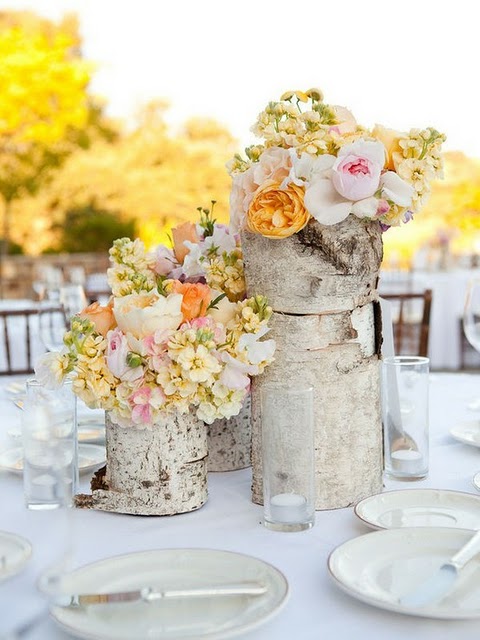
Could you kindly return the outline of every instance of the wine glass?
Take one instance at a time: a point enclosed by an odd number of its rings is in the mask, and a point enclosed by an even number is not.
[[[467,287],[463,317],[463,326],[465,335],[468,341],[475,350],[480,353],[480,279],[476,279],[470,281]],[[469,403],[468,408],[474,410],[480,410],[480,397]]]

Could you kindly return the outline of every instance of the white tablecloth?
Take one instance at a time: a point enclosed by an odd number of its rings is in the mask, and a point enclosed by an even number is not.
[[[74,549],[80,562],[87,562],[113,555],[140,550],[179,547],[202,547],[236,551],[256,556],[278,567],[288,579],[291,591],[287,605],[277,616],[258,629],[242,637],[249,640],[314,640],[331,637],[337,640],[349,640],[353,637],[368,640],[406,640],[410,638],[426,640],[478,640],[480,621],[445,621],[424,619],[395,614],[361,603],[340,591],[329,577],[326,565],[328,556],[335,547],[350,538],[369,533],[369,529],[355,517],[351,508],[317,513],[316,525],[309,531],[298,533],[280,533],[266,530],[261,523],[262,509],[250,502],[250,470],[209,475],[209,502],[197,512],[171,517],[137,517],[88,511],[75,511],[77,538]],[[387,488],[435,487],[476,493],[471,478],[480,468],[479,449],[454,441],[447,432],[458,420],[476,417],[466,408],[467,403],[480,392],[480,377],[466,374],[432,374],[431,379],[431,461],[429,478],[416,483],[386,482]],[[46,605],[33,587],[39,570],[58,549],[56,545],[55,512],[30,512],[23,507],[21,478],[7,474],[0,475],[0,529],[17,533],[31,539],[35,553],[26,570],[0,587],[0,622],[25,619]],[[63,640],[69,637],[46,616],[24,640]],[[6,442],[6,430],[20,420],[20,412],[0,389],[0,407],[3,417],[0,437]]]
[[[382,272],[380,279],[379,288],[380,293],[421,292],[426,289],[432,289],[432,305],[430,323],[429,346],[429,354],[432,369],[458,369],[460,365],[461,345],[460,321],[462,317],[467,286],[469,281],[474,278],[480,279],[480,270],[456,269],[458,270],[431,272],[427,271],[397,272]]]

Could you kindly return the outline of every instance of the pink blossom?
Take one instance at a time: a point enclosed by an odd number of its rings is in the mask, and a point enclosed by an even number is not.
[[[170,274],[174,268],[178,267],[178,264],[175,258],[172,250],[162,245],[161,245],[156,248],[154,255],[155,257],[155,263],[153,268],[154,272],[160,275],[166,276]]]
[[[134,424],[146,426],[151,424],[153,420],[153,410],[158,408],[165,402],[165,395],[159,387],[150,387],[145,385],[133,392],[129,399],[130,404],[132,408],[132,420]]]
[[[381,173],[385,160],[385,150],[382,143],[375,141],[358,140],[350,144],[346,145],[340,149],[337,159],[332,168],[332,182],[337,192],[346,199],[353,201],[363,200],[374,195],[379,186]]]
[[[127,363],[127,356],[130,351],[126,337],[120,329],[117,328],[107,333],[107,349],[106,356],[107,366],[113,375],[120,379],[133,382],[143,376],[143,370],[141,366],[131,368]]]

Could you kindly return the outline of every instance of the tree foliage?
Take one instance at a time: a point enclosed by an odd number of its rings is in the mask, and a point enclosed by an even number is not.
[[[224,166],[236,146],[229,132],[212,120],[192,119],[178,132],[171,131],[165,121],[166,103],[158,102],[146,106],[139,114],[135,126],[112,140],[97,140],[87,149],[79,149],[68,158],[52,180],[35,198],[25,199],[14,207],[18,220],[15,238],[25,246],[27,251],[38,251],[56,242],[52,232],[48,238],[48,221],[52,220],[56,230],[64,222],[66,214],[71,208],[80,210],[92,207],[116,215],[121,222],[135,218],[138,235],[150,246],[167,240],[167,233],[172,226],[186,220],[196,220],[198,206],[207,204],[213,199],[218,200],[217,211],[219,220],[227,221],[230,180]],[[36,225],[25,224],[27,211],[35,211]],[[43,246],[38,245],[39,234],[43,239]]]

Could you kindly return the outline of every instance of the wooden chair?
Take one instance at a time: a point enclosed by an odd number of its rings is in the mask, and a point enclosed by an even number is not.
[[[29,374],[34,372],[34,366],[38,357],[47,350],[40,338],[39,323],[39,313],[36,307],[17,309],[0,309],[0,375]],[[57,307],[44,310],[48,313],[44,316],[52,322],[56,321],[59,315],[64,318],[64,311]]]
[[[421,293],[400,293],[382,294],[382,298],[391,301],[395,349],[396,355],[414,355],[427,357],[432,299],[432,290],[428,289]]]
[[[22,309],[0,310],[0,375],[25,374],[32,373],[34,369],[33,353],[32,349],[33,337],[35,330],[34,324],[37,320],[38,314],[37,309]]]

